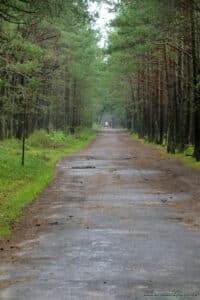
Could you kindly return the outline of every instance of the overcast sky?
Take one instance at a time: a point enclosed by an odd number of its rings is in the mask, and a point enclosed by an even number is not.
[[[115,17],[115,14],[111,12],[109,12],[109,8],[111,8],[110,6],[104,3],[94,2],[95,3],[90,3],[89,8],[90,12],[94,14],[94,13],[98,12],[99,16],[100,17],[96,20],[95,27],[96,29],[100,30],[102,37],[100,43],[99,41],[99,46],[102,47],[104,47],[106,43],[107,39],[107,35],[108,25],[111,20]]]

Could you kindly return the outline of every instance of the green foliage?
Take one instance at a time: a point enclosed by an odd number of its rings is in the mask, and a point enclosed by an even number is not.
[[[92,28],[91,18],[87,9],[87,1],[83,0],[56,1],[50,0],[44,2],[34,1],[29,4],[25,1],[16,1],[10,0],[8,5],[0,4],[0,13],[5,11],[5,17],[0,20],[1,55],[0,64],[0,89],[2,104],[0,108],[0,139],[12,135],[21,139],[23,132],[23,112],[28,115],[27,121],[28,135],[37,129],[46,128],[60,130],[74,129],[79,126],[91,126],[95,118],[96,104],[99,100],[97,83],[99,79],[98,70],[100,62],[97,44],[97,33]]]
[[[26,162],[24,167],[20,166],[21,144],[18,140],[10,139],[0,142],[0,238],[11,233],[12,226],[15,221],[19,219],[25,206],[36,198],[37,196],[52,179],[54,175],[55,164],[58,159],[65,155],[81,149],[85,145],[95,138],[95,133],[88,130],[82,130],[75,136],[67,136],[60,132],[53,132],[48,134],[44,131],[38,131],[32,134],[28,141],[26,149]]]
[[[27,144],[33,147],[38,147],[45,148],[54,147],[54,141],[51,139],[49,134],[44,130],[38,130],[34,132],[28,137]]]
[[[120,122],[133,132],[137,132],[139,136],[145,138],[151,142],[162,145],[165,140],[168,152],[175,153],[177,148],[180,152],[184,150],[188,144],[192,144],[193,150],[193,156],[200,161],[200,108],[199,104],[200,98],[200,82],[199,78],[200,62],[200,54],[199,50],[200,36],[199,28],[200,22],[199,0],[195,1],[141,0],[122,0],[116,4],[116,18],[111,22],[112,29],[109,35],[106,66],[110,73],[110,87],[109,92],[112,96],[103,101],[103,110],[107,109],[114,112],[116,118],[116,112],[121,112],[120,116],[123,116],[124,122]]]

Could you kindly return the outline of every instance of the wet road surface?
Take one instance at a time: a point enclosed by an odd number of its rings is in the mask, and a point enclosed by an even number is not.
[[[124,132],[102,132],[94,143],[85,150],[62,161],[58,165],[58,175],[54,181],[40,196],[40,202],[49,209],[42,209],[38,218],[42,218],[46,221],[40,226],[37,238],[25,240],[18,245],[19,249],[15,254],[15,260],[11,263],[2,261],[0,265],[0,300],[84,300],[89,299],[93,300],[166,299],[187,299],[200,299],[199,294],[193,294],[200,291],[200,232],[190,230],[185,226],[170,219],[172,209],[166,203],[173,201],[182,201],[190,196],[186,193],[178,193],[171,194],[163,189],[158,191],[157,187],[148,185],[148,180],[157,180],[165,176],[160,170],[146,169],[136,166],[135,161],[133,143],[130,137]]]

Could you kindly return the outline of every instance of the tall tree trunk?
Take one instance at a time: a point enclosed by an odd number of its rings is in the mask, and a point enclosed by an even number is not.
[[[196,87],[198,82],[197,78],[200,73],[200,68],[197,53],[196,31],[195,20],[195,12],[194,5],[193,1],[191,1],[190,6],[190,12],[191,32],[192,51],[193,71],[193,79],[194,93],[193,110],[194,134],[193,132],[194,140],[194,151],[193,156],[197,159],[195,160],[200,161],[200,94]]]

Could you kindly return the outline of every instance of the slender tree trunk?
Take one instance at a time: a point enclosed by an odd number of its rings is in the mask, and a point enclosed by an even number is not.
[[[195,157],[197,161],[200,161],[200,96],[199,92],[196,88],[198,82],[197,78],[200,73],[200,68],[197,55],[196,31],[195,24],[195,18],[194,5],[193,1],[191,1],[190,6],[190,11],[191,31],[192,52],[193,68],[193,81],[194,91],[193,112],[194,132],[193,134],[194,138],[194,151],[193,156]]]

